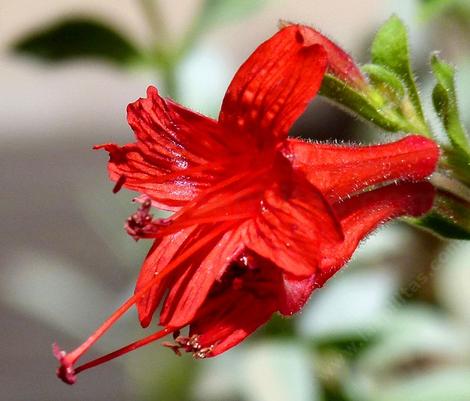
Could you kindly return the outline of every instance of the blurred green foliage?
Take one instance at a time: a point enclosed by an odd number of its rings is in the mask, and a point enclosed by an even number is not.
[[[197,22],[198,30],[205,31],[214,26],[224,24],[231,21],[243,18],[254,12],[264,5],[269,0],[204,0],[202,4],[200,15]]]
[[[437,113],[440,118],[452,144],[460,154],[461,153],[467,157],[467,165],[470,154],[470,146],[468,140],[468,135],[465,128],[460,121],[455,83],[455,69],[449,64],[440,59],[436,53],[431,58],[431,64],[434,75],[437,81],[432,94],[434,106]]]
[[[438,18],[445,14],[449,15],[458,16],[459,19],[464,20],[470,18],[470,3],[466,0],[420,0],[421,6],[421,12],[422,16],[426,19],[433,18]]]
[[[371,47],[371,55],[372,63],[383,67],[396,75],[403,83],[406,87],[413,111],[411,115],[415,116],[419,120],[418,124],[422,125],[422,129],[418,131],[423,134],[427,134],[421,103],[413,73],[411,67],[408,34],[405,26],[401,20],[396,16],[392,16],[389,20],[384,23],[377,33]],[[388,78],[386,82],[391,82]]]
[[[218,25],[247,16],[269,1],[267,0],[204,0],[182,38],[178,40],[169,37],[165,29],[165,22],[160,10],[157,0],[138,0],[136,5],[141,7],[148,28],[153,33],[151,42],[141,47],[131,39],[105,22],[91,16],[72,16],[54,21],[50,24],[39,28],[34,32],[26,35],[11,46],[13,51],[24,54],[50,62],[58,62],[83,58],[102,60],[114,63],[116,66],[126,68],[138,64],[160,75],[163,82],[163,93],[172,98],[178,99],[180,91],[175,71],[195,45],[202,34],[206,33]]]
[[[82,58],[99,59],[110,62],[120,66],[129,66],[141,58],[140,49],[130,40],[113,27],[101,21],[86,18],[72,17],[60,21],[26,36],[13,45],[13,49],[17,52],[31,55],[46,61],[57,62]]]
[[[312,301],[297,319],[284,319],[277,316],[248,343],[215,359],[204,361],[191,361],[188,355],[179,360],[167,349],[157,349],[133,355],[126,364],[129,375],[141,390],[143,400],[266,401],[468,401],[470,397],[470,353],[468,339],[470,335],[469,245],[458,244],[444,249],[430,267],[423,262],[413,277],[407,276],[414,289],[404,291],[402,272],[409,256],[403,254],[402,249],[419,250],[415,234],[408,237],[406,229],[391,226],[378,234],[369,254],[359,253],[348,272],[343,272],[314,295]],[[214,27],[248,15],[261,7],[266,1],[205,0],[181,41],[154,38],[154,42],[142,47],[115,28],[94,18],[72,17],[56,22],[22,38],[13,46],[13,50],[50,62],[89,58],[110,62],[121,68],[128,68],[138,63],[161,74],[167,95],[178,97],[178,78],[175,71],[203,34]],[[372,63],[362,67],[371,82],[367,91],[357,91],[330,75],[325,78],[321,92],[386,131],[420,132],[429,136],[431,131],[425,118],[411,65],[406,28],[397,17],[392,17],[379,31],[372,45]],[[468,139],[459,115],[453,67],[434,56],[432,66],[436,82],[433,94],[434,106],[456,151],[450,160],[454,166],[468,167]],[[470,239],[470,217],[467,205],[446,194],[440,194],[433,212],[417,223],[445,237]],[[466,0],[421,0],[423,13],[434,18],[457,11],[470,22],[470,6]],[[92,214],[89,220],[103,230],[103,238],[111,238],[115,232]],[[432,303],[420,294],[432,291]],[[87,196],[86,201],[95,203],[90,210],[96,210],[96,200]],[[150,25],[159,19],[147,18]],[[158,5],[150,0],[145,5]],[[393,252],[386,247],[393,244]]]
[[[433,232],[438,234],[445,238],[465,240],[470,240],[470,213],[467,204],[444,193],[442,194],[438,194],[432,211],[420,219],[415,219],[414,223],[419,226],[429,229]]]

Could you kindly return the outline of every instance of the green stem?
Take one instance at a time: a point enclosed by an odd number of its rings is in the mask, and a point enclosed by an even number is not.
[[[175,70],[176,68],[177,62],[167,64],[162,70],[162,76],[165,89],[165,94],[172,99],[177,100],[179,95],[178,85],[177,78]]]
[[[164,42],[168,37],[168,32],[167,27],[164,20],[158,0],[139,0],[140,7],[143,14],[152,32],[153,41],[159,39]]]
[[[438,189],[442,190],[451,194],[458,198],[470,203],[470,188],[465,185],[459,181],[438,172],[435,172],[431,177],[431,183]]]
[[[160,4],[158,0],[139,0],[140,7],[143,14],[152,33],[152,39],[150,57],[149,62],[156,70],[160,71],[163,84],[162,93],[171,98],[178,99],[178,88],[175,70],[181,58],[179,56],[181,45],[175,45],[176,53],[169,44],[169,33],[162,14]]]

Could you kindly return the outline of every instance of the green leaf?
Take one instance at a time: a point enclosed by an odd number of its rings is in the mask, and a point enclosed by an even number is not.
[[[381,65],[373,64],[367,64],[362,67],[362,70],[366,72],[368,76],[370,81],[376,88],[389,97],[390,97],[390,91],[397,99],[395,100],[400,101],[404,97],[406,92],[404,84],[396,74],[385,67]]]
[[[470,162],[469,155],[459,147],[453,147],[453,148],[442,146],[444,151],[441,157],[441,160],[445,166],[447,163],[447,168],[451,170],[452,175],[463,183],[470,187]]]
[[[425,216],[419,219],[410,219],[414,224],[430,230],[435,233],[445,238],[455,239],[470,240],[470,209],[467,204],[443,193],[440,193],[436,198],[432,211]]]
[[[371,91],[368,92],[358,91],[330,74],[326,74],[323,80],[320,92],[320,95],[324,96],[344,107],[350,110],[355,115],[359,115],[367,121],[371,122],[385,130],[394,132],[398,131],[407,130],[407,122],[404,121],[391,110],[384,109],[385,102],[380,95]]]
[[[407,88],[410,99],[418,118],[424,123],[424,116],[415,80],[411,69],[408,38],[408,34],[405,26],[401,20],[396,16],[392,16],[379,30],[374,39],[371,50],[372,63],[384,66],[394,73],[403,81]]]
[[[14,51],[31,55],[46,61],[55,62],[81,58],[98,58],[122,66],[130,64],[137,60],[141,55],[137,47],[127,38],[113,28],[102,22],[82,17],[70,17],[35,32],[19,40],[13,47]]]
[[[450,140],[453,146],[467,155],[470,155],[470,147],[467,133],[461,122],[458,109],[457,97],[454,78],[455,72],[454,68],[440,59],[435,53],[431,60],[431,64],[433,72],[437,80],[437,83],[433,91],[433,101],[434,107],[442,122]]]
[[[369,85],[359,91],[327,74],[324,79],[320,93],[348,109],[355,115],[358,115],[384,129],[393,132],[403,131],[419,133],[426,136],[432,136],[424,117],[418,93],[409,60],[408,39],[406,29],[400,20],[394,16],[387,21],[378,32],[373,42],[371,51],[373,63],[365,66],[361,69],[368,75]]]

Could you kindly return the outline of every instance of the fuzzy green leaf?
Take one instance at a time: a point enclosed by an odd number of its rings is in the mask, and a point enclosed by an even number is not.
[[[364,119],[388,131],[394,132],[399,131],[406,130],[406,122],[402,120],[392,111],[387,113],[383,107],[384,101],[380,95],[371,91],[367,93],[362,91],[358,91],[337,78],[330,74],[325,74],[320,91],[320,95],[324,96],[350,111],[355,115],[359,115]]]
[[[470,240],[470,209],[467,204],[454,198],[440,192],[436,198],[432,211],[425,216],[419,219],[412,219],[412,222],[417,225],[430,230],[435,233],[445,238],[455,239]]]
[[[389,95],[390,93],[394,95],[398,101],[404,97],[406,92],[404,84],[396,74],[385,67],[381,65],[373,64],[367,64],[362,67],[362,70],[366,72],[369,79],[372,84],[379,90],[383,93]]]
[[[130,40],[113,28],[102,22],[82,17],[69,17],[37,31],[21,39],[13,45],[13,50],[19,53],[28,54],[46,61],[55,62],[81,58],[90,58],[101,59],[121,66],[125,66],[134,62],[140,57],[140,51]]]
[[[443,147],[444,151],[441,157],[441,161],[451,169],[454,176],[465,184],[470,188],[470,162],[468,154],[464,152],[459,148],[455,148]]]
[[[453,67],[443,61],[434,53],[431,60],[431,64],[433,72],[437,80],[437,83],[433,91],[433,101],[434,107],[441,120],[449,138],[454,148],[468,156],[470,155],[470,147],[467,133],[461,122],[459,114],[454,78],[455,72]]]
[[[374,39],[371,50],[372,62],[385,67],[397,75],[406,85],[408,94],[413,105],[418,118],[424,123],[424,116],[415,80],[411,69],[408,36],[406,28],[402,21],[396,16],[392,16],[379,30]]]

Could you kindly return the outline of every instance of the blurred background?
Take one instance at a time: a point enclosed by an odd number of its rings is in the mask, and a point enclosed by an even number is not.
[[[470,244],[456,241],[448,243],[402,223],[389,224],[365,242],[350,264],[314,294],[304,312],[291,319],[275,318],[242,345],[215,359],[195,361],[188,355],[178,358],[157,343],[80,376],[76,385],[70,388],[55,378],[51,344],[55,341],[68,350],[82,342],[130,293],[149,243],[133,241],[122,229],[124,219],[134,211],[133,194],[125,191],[113,196],[106,172],[107,155],[91,150],[92,145],[110,141],[125,143],[134,140],[125,120],[125,105],[144,95],[147,85],[156,84],[163,92],[194,109],[216,117],[225,89],[237,68],[256,46],[275,32],[279,18],[313,25],[345,47],[362,64],[368,61],[367,49],[376,30],[392,12],[398,14],[409,26],[415,67],[424,93],[430,90],[432,81],[427,62],[430,50],[438,50],[458,67],[458,88],[464,117],[470,115],[470,51],[470,2],[466,0],[239,0],[115,0],[45,0],[38,2],[0,0],[0,203],[3,229],[0,233],[0,311],[1,315],[0,372],[1,399],[5,401],[101,400],[140,401],[470,401]],[[322,139],[379,141],[385,138],[378,130],[350,117],[318,98],[292,130],[294,135]],[[94,352],[105,352],[143,336],[134,310],[98,344]]]

